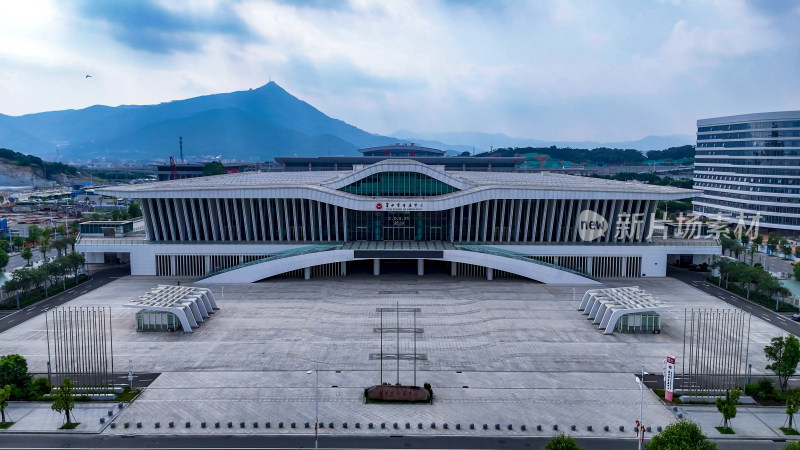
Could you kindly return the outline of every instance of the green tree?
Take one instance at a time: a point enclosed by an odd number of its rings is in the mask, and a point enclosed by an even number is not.
[[[543,450],[580,450],[581,448],[575,442],[572,438],[566,435],[562,432],[552,438],[547,442],[543,448]]]
[[[64,413],[66,418],[67,427],[71,425],[71,410],[75,407],[75,402],[73,394],[73,385],[70,378],[64,378],[61,385],[55,391],[52,396],[53,402],[51,409],[59,413]]]
[[[2,272],[8,264],[10,259],[8,255],[4,250],[0,249],[0,272]]]
[[[55,228],[56,233],[60,235],[64,235],[66,232],[66,226],[62,223],[60,224],[58,224]]]
[[[85,258],[83,254],[74,252],[66,256],[67,267],[74,272],[75,276],[75,282],[77,285],[77,280],[78,270],[82,267],[85,262]]]
[[[10,385],[22,389],[26,388],[30,381],[30,376],[26,359],[20,355],[16,354],[11,354],[0,357],[0,386]]]
[[[779,241],[779,246],[780,250],[784,257],[788,257],[792,254],[791,247],[788,241],[785,237],[781,237]]]
[[[8,240],[3,239],[1,240],[0,241],[0,250],[6,251],[6,253],[9,249],[11,245]]]
[[[800,450],[800,441],[793,441],[781,447],[781,450]]]
[[[21,257],[27,261],[26,265],[30,265],[30,261],[33,257],[33,253],[30,246],[25,246],[22,251],[20,255]]]
[[[112,210],[111,215],[111,220],[115,221],[119,221],[121,217],[120,216],[120,211],[115,209],[116,210]]]
[[[746,247],[747,247],[750,240],[750,236],[746,233],[741,233],[740,236],[740,240],[743,246]]]
[[[793,428],[793,416],[797,413],[800,408],[800,388],[794,388],[792,389],[788,389],[786,393],[786,412],[788,416],[789,421],[788,426],[789,430]]]
[[[41,234],[42,233],[41,228],[36,225],[30,225],[28,229],[28,238],[29,242],[36,242]]]
[[[73,235],[71,236],[67,236],[63,239],[67,245],[69,245],[71,249],[71,252],[75,252],[75,245],[77,241],[77,236]],[[66,256],[66,251],[65,254]]]
[[[70,233],[77,233],[79,229],[79,222],[77,221],[73,221],[69,223],[69,227]]]
[[[17,249],[21,249],[22,248],[24,244],[24,239],[21,237],[17,236],[13,238],[13,248]]]
[[[57,255],[59,258],[62,254],[62,252],[66,253],[66,249],[70,246],[69,245],[64,237],[56,239],[52,242],[52,247],[57,251]]]
[[[137,218],[142,216],[142,212],[141,208],[139,204],[135,202],[132,202],[128,207],[128,212],[131,218]]]
[[[783,336],[777,337],[771,339],[771,344],[766,346],[764,350],[767,360],[773,363],[766,365],[766,369],[775,373],[778,378],[781,391],[785,393],[789,377],[796,373],[797,366],[800,361],[800,342],[793,334],[785,338]]]
[[[42,236],[39,240],[39,250],[42,255],[42,261],[46,261],[46,257],[48,252],[52,249],[52,243],[51,236],[48,234]]]
[[[10,385],[6,385],[2,388],[0,388],[0,424],[6,424],[5,409],[8,405],[8,400],[11,396],[12,388]]]
[[[753,265],[754,257],[754,256],[758,251],[758,244],[754,242],[752,242],[749,247],[748,252],[750,256],[750,264]]]
[[[793,272],[795,280],[796,280],[800,281],[800,263],[793,265]]]
[[[719,448],[716,444],[708,440],[698,425],[686,419],[681,419],[665,427],[661,433],[656,434],[646,446],[646,450],[679,450],[683,449],[702,450],[714,450]]]
[[[737,411],[736,406],[740,397],[741,393],[736,387],[732,390],[726,390],[725,398],[717,398],[715,402],[718,410],[723,416],[724,421],[723,426],[724,428],[728,428],[728,423],[730,419],[735,418]]]
[[[203,170],[203,176],[219,175],[226,174],[227,172],[224,166],[218,161],[214,161],[204,165]]]
[[[777,251],[780,241],[780,236],[773,232],[768,234],[767,241],[767,247],[769,250],[770,254],[774,255]]]

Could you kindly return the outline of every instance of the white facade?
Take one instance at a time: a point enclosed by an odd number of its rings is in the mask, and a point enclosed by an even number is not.
[[[104,253],[130,254],[132,275],[211,276],[208,281],[254,281],[281,273],[323,265],[368,259],[402,259],[437,260],[449,263],[456,275],[458,263],[486,267],[488,279],[494,269],[552,283],[594,282],[591,278],[665,276],[667,254],[695,254],[704,258],[720,251],[715,242],[702,240],[662,241],[651,238],[657,201],[681,199],[698,195],[693,190],[546,173],[445,172],[443,168],[406,160],[388,160],[349,171],[245,173],[103,189],[104,194],[140,200],[146,224],[144,236],[114,239],[81,238],[77,246],[91,262]],[[384,242],[380,252],[359,250],[357,242]],[[419,243],[447,243],[433,252]]]

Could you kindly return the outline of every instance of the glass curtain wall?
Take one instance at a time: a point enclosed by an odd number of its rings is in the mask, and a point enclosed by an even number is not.
[[[413,172],[384,172],[371,175],[342,188],[340,190],[348,193],[367,196],[398,197],[411,197],[434,196],[446,194],[459,190],[454,187],[426,175]]]

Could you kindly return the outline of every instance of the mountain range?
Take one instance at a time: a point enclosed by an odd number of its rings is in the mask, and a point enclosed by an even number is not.
[[[544,146],[554,145],[587,148],[606,146],[644,150],[660,149],[694,142],[691,136],[652,136],[637,141],[613,143],[578,142],[572,143],[513,138],[502,134],[474,133],[415,133],[401,130],[390,136],[373,134],[326,115],[309,104],[293,96],[273,82],[255,89],[203,96],[151,105],[93,106],[84,109],[55,111],[15,116],[0,115],[0,146],[47,159],[55,159],[58,147],[61,161],[86,161],[92,159],[104,159],[110,161],[167,159],[179,155],[178,138],[182,136],[185,160],[204,160],[221,154],[223,159],[266,161],[278,156],[295,156],[356,155],[359,148],[402,142],[414,142],[418,145],[436,147],[454,153],[489,150],[490,146],[499,147]]]

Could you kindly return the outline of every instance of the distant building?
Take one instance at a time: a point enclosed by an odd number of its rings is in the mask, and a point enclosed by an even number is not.
[[[513,172],[517,170],[517,166],[525,162],[525,157],[481,157],[465,156],[445,157],[445,151],[437,149],[417,146],[413,143],[403,144],[398,144],[361,149],[362,156],[276,157],[275,161],[286,171],[327,171],[352,170],[355,166],[372,164],[389,159],[408,159],[426,164],[443,166],[445,170],[452,171]]]
[[[174,179],[184,179],[204,176],[203,171],[203,167],[208,163],[178,163],[175,167],[175,175]],[[172,172],[172,166],[169,164],[157,165],[157,177],[158,181],[164,181],[173,179]],[[227,173],[237,173],[246,171],[247,168],[253,164],[250,163],[229,163],[224,165]]]
[[[696,158],[694,176],[694,187],[703,191],[703,196],[694,199],[694,211],[702,215],[727,214],[726,222],[738,223],[740,214],[760,216],[760,227],[796,235],[800,228],[800,111],[785,111],[739,115],[698,120]]]

